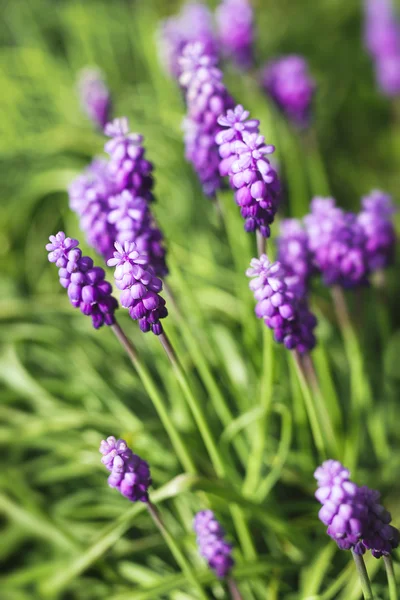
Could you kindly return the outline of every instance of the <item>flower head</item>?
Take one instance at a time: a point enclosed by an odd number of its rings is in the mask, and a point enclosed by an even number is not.
[[[106,85],[102,74],[100,70],[95,68],[85,68],[80,72],[78,83],[78,91],[82,108],[92,122],[98,126],[102,130],[108,121],[111,110],[111,98],[110,93]]]
[[[312,256],[309,246],[308,236],[301,222],[296,219],[286,219],[280,222],[280,235],[277,241],[278,252],[277,259],[282,265],[284,265],[289,276],[297,276],[299,280],[304,286],[304,294],[307,288],[308,282],[313,272]]]
[[[239,67],[246,68],[251,67],[253,60],[253,39],[254,35],[253,28],[253,11],[249,0],[222,0],[216,11],[216,17],[220,42],[224,53],[232,57]]]
[[[387,267],[393,262],[396,242],[396,235],[393,220],[393,216],[396,211],[396,208],[391,197],[383,192],[375,190],[362,199],[362,209],[358,216],[358,222],[361,226],[364,232],[366,239],[366,250],[368,265],[371,272]]]
[[[124,496],[133,502],[149,502],[148,489],[152,483],[148,463],[133,453],[124,440],[111,436],[101,442],[99,451],[103,455],[101,461],[110,472],[108,480],[109,486],[115,488]]]
[[[201,554],[207,561],[211,569],[215,571],[216,575],[221,578],[226,577],[234,565],[234,561],[231,555],[232,551],[232,547],[229,543],[225,541],[225,533],[222,527],[211,510],[205,510],[197,513],[194,519],[193,527],[197,537],[197,543]]]

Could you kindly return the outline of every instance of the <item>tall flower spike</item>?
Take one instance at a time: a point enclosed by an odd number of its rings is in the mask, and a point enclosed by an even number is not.
[[[391,265],[394,259],[396,236],[393,220],[393,216],[397,210],[390,196],[378,190],[373,190],[369,195],[362,198],[362,209],[358,216],[358,222],[361,226],[366,236],[366,253],[369,268],[371,272],[383,269]]]
[[[245,231],[252,232],[258,229],[264,237],[270,237],[270,225],[273,221],[278,207],[280,191],[280,184],[278,176],[267,157],[274,152],[274,146],[265,144],[265,138],[259,134],[258,127],[259,121],[248,119],[249,113],[239,104],[234,110],[228,110],[226,114],[219,117],[218,122],[223,129],[216,136],[216,141],[219,147],[219,152],[221,159],[219,168],[221,176],[229,176],[230,185],[235,191],[235,199],[241,210],[241,214],[245,221]]]
[[[211,510],[205,510],[197,513],[194,519],[193,527],[197,537],[197,543],[201,554],[207,561],[210,567],[220,579],[227,576],[234,565],[234,561],[231,555],[232,551],[232,547],[229,543],[225,541],[225,533],[222,527]]]
[[[133,453],[124,440],[110,436],[101,442],[99,451],[103,455],[101,461],[110,473],[108,480],[109,486],[118,490],[124,496],[132,502],[143,502],[147,503],[149,501],[148,490],[152,482],[148,463]]]
[[[218,117],[233,105],[233,101],[222,81],[222,73],[217,67],[217,59],[212,55],[207,54],[205,46],[200,43],[186,45],[180,60],[182,70],[180,78],[180,82],[185,90],[187,107],[187,116],[183,122],[183,126],[187,160],[192,163],[197,173],[206,195],[213,196],[217,189],[221,187],[221,179],[219,173],[219,163],[218,148],[214,138],[221,128],[218,123]]]
[[[164,300],[160,295],[162,288],[162,281],[153,274],[153,270],[148,266],[148,257],[140,252],[134,242],[126,242],[122,245],[116,241],[115,246],[114,258],[109,259],[107,265],[115,267],[115,284],[122,291],[121,298],[121,304],[124,308],[128,308],[131,318],[139,322],[140,329],[144,332],[152,331],[156,336],[164,332],[160,320],[166,317],[168,313]]]
[[[290,55],[272,61],[265,67],[262,78],[262,83],[265,90],[279,108],[293,124],[301,128],[307,127],[310,121],[312,108],[312,103],[316,89],[316,85],[309,72],[307,63],[303,57],[295,55]]]
[[[249,0],[222,0],[216,11],[216,17],[218,28],[219,39],[223,50],[225,54],[232,57],[238,66],[242,68],[250,68],[253,62],[253,39],[254,35],[253,26],[253,11]]]
[[[49,237],[50,243],[46,245],[46,249],[49,253],[48,257],[49,261],[55,263],[59,270],[60,283],[67,291],[71,303],[74,307],[79,308],[84,315],[91,315],[93,326],[97,329],[104,325],[111,325],[115,323],[114,313],[118,305],[116,299],[111,295],[112,289],[111,285],[104,279],[105,273],[102,268],[93,266],[93,262],[91,258],[84,256],[78,247],[79,241],[66,237],[63,231]]]
[[[295,349],[300,353],[310,352],[316,343],[314,332],[317,322],[315,316],[310,312],[306,298],[303,294],[302,286],[296,277],[289,277],[285,269],[279,262],[271,263],[265,254],[258,259],[252,259],[250,267],[245,274],[253,279],[249,285],[257,302],[255,310],[256,316],[263,319],[267,327],[273,330],[275,341],[284,344],[286,348],[291,350]]]
[[[111,109],[111,98],[110,93],[106,85],[102,74],[100,70],[95,68],[85,68],[80,73],[78,81],[78,91],[82,108],[92,122],[102,130],[103,130],[110,117]]]
[[[308,282],[313,272],[312,257],[309,247],[308,236],[301,222],[296,219],[283,219],[280,224],[280,235],[277,241],[277,259],[285,268],[289,276],[297,276],[304,289],[304,293],[306,293]]]

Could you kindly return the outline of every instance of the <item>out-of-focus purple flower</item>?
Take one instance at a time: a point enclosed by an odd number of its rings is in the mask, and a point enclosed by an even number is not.
[[[219,578],[223,578],[227,576],[234,565],[234,561],[231,555],[232,551],[232,545],[225,541],[225,533],[222,527],[211,510],[205,510],[197,513],[194,519],[193,527],[197,537],[197,543],[201,554],[207,561],[209,566],[216,574]]]
[[[114,191],[114,186],[109,174],[107,161],[100,159],[95,159],[82,175],[76,178],[69,187],[70,208],[79,215],[81,229],[85,232],[87,242],[106,260],[112,256],[114,248],[115,236],[115,227],[108,221],[109,207],[109,197]]]
[[[156,335],[160,335],[163,331],[160,319],[165,318],[168,314],[164,299],[159,295],[162,289],[162,281],[154,275],[153,269],[149,266],[147,255],[140,252],[134,242],[126,242],[122,245],[116,241],[114,257],[108,260],[107,265],[115,267],[114,277],[116,285],[122,292],[120,300],[123,307],[128,308],[131,318],[139,322],[140,329],[144,332],[152,331]]]
[[[187,160],[193,164],[204,190],[205,194],[212,196],[221,185],[221,179],[219,173],[219,161],[218,148],[215,140],[216,134],[222,129],[218,123],[218,117],[233,105],[233,101],[222,81],[222,72],[216,67],[217,61],[215,57],[206,53],[205,47],[201,43],[187,44],[183,51],[180,63],[182,68],[180,83],[185,90],[187,109],[187,116],[184,120],[183,127]]]
[[[371,550],[372,555],[376,558],[390,554],[392,550],[398,547],[400,541],[399,530],[391,525],[391,515],[380,503],[380,493],[376,490],[371,489],[366,486],[359,488],[361,496],[368,511],[368,518],[363,535],[362,544],[365,548]],[[362,553],[362,547],[358,550]]]
[[[375,67],[376,76],[379,87],[384,94],[390,97],[396,96],[400,94],[400,50],[399,53],[383,55],[376,60]]]
[[[110,93],[106,85],[102,74],[100,70],[95,68],[85,68],[80,73],[78,81],[78,91],[82,108],[92,122],[98,126],[102,131],[110,118],[111,106],[111,98]]]
[[[273,221],[278,207],[280,191],[280,184],[278,176],[267,157],[274,152],[274,146],[265,144],[265,140],[258,130],[259,121],[247,119],[250,114],[239,105],[233,110],[228,110],[226,114],[219,117],[218,122],[223,129],[216,136],[216,141],[219,147],[219,152],[221,159],[219,168],[221,176],[229,176],[230,185],[235,190],[235,199],[241,210],[241,214],[245,221],[245,231],[252,232],[258,229],[265,238],[270,236],[270,225]]]
[[[265,254],[258,259],[252,259],[250,267],[245,274],[252,279],[249,285],[257,302],[255,310],[256,316],[263,319],[267,327],[273,330],[276,341],[284,344],[286,348],[303,353],[310,352],[316,343],[314,332],[317,322],[315,317],[309,310],[306,296],[304,296],[303,287],[297,277],[290,277],[283,266],[278,262],[271,263]]]
[[[91,258],[84,256],[78,247],[79,241],[66,237],[63,231],[49,237],[50,243],[46,245],[46,249],[49,253],[48,257],[49,261],[55,263],[59,270],[60,283],[67,291],[71,303],[74,307],[79,308],[83,314],[91,316],[94,328],[99,328],[103,325],[111,325],[115,323],[114,313],[118,305],[116,299],[111,295],[112,287],[104,278],[106,274],[102,268],[93,266],[93,262]]]
[[[110,472],[108,479],[109,486],[116,489],[124,496],[134,503],[140,501],[147,503],[149,499],[148,494],[148,490],[152,482],[148,463],[133,453],[124,440],[120,439],[116,440],[115,436],[111,436],[101,442],[99,450],[102,455],[101,461]]]
[[[335,200],[331,198],[314,198],[311,204],[311,213],[304,218],[305,225],[309,240],[309,247],[312,253],[315,266],[321,272],[326,285],[338,285],[349,288],[368,283],[368,263],[366,249],[366,237],[356,215],[345,212],[335,205]]]
[[[249,0],[222,0],[216,11],[216,17],[218,28],[219,39],[223,50],[228,56],[232,56],[239,67],[243,68],[247,68],[251,66],[253,61],[253,39],[254,35],[253,26],[253,11]]]
[[[181,66],[179,59],[185,46],[189,43],[199,42],[203,45],[205,53],[212,56],[217,56],[218,52],[218,45],[214,35],[211,11],[201,2],[191,2],[184,5],[180,13],[167,19],[162,22],[157,35],[160,60],[164,66],[165,70],[172,76],[177,79],[181,73]]]
[[[384,269],[393,262],[395,249],[396,239],[395,229],[393,223],[393,216],[396,211],[396,208],[391,197],[383,192],[374,189],[369,195],[362,198],[362,210],[358,216],[358,221],[363,229],[366,237],[366,250],[368,263],[370,271],[374,271]]]
[[[152,187],[153,189],[153,179],[152,175],[153,167],[152,163],[145,159],[145,150],[143,144],[143,136],[139,134],[129,132],[129,124],[126,117],[115,119],[106,125],[104,133],[111,138],[105,145],[105,150],[110,156],[108,170],[118,192],[128,189],[136,196],[143,198],[148,202],[153,201]]]
[[[308,65],[306,61],[303,57],[295,55],[288,55],[272,61],[265,67],[262,78],[262,83],[265,90],[280,109],[287,117],[291,121],[298,127],[303,128],[309,126],[311,115],[312,103],[316,89],[316,85],[314,79],[310,76]]]
[[[277,259],[285,268],[289,276],[297,276],[304,288],[304,294],[306,291],[308,282],[313,272],[312,255],[309,246],[308,236],[301,222],[296,219],[286,219],[280,222],[280,235],[277,241]]]

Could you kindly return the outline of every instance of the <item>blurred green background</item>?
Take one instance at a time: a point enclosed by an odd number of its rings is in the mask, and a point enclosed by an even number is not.
[[[148,158],[155,163],[157,205],[154,210],[167,240],[171,273],[169,280],[185,322],[172,310],[166,326],[224,452],[231,454],[231,440],[242,430],[251,439],[263,369],[263,330],[255,318],[244,272],[255,250],[230,199],[226,207],[226,233],[185,159],[180,127],[185,110],[176,84],[165,76],[158,62],[155,34],[160,19],[175,12],[180,3],[169,0],[0,0],[0,441],[1,590],[1,600],[44,598],[98,599],[195,598],[148,518],[108,489],[97,450],[101,438],[111,434],[124,436],[151,465],[155,488],[160,488],[167,523],[208,582],[213,581],[196,555],[190,523],[193,511],[202,507],[202,497],[194,492],[212,486],[213,475],[179,390],[154,336],[143,336],[124,313],[119,319],[145,359],[176,423],[192,447],[204,480],[173,479],[182,472],[156,414],[138,378],[109,330],[93,331],[89,321],[72,309],[44,249],[48,236],[61,229],[83,241],[76,218],[68,209],[67,185],[102,148],[104,141],[80,112],[75,87],[77,72],[88,64],[102,68],[112,94],[115,116],[128,115],[132,130],[144,133]],[[261,130],[277,148],[279,167],[288,187],[281,215],[303,216],[312,195],[329,191],[320,177],[320,156],[306,152],[301,140],[274,112],[257,86],[257,69],[270,58],[283,53],[301,53],[307,58],[318,85],[315,126],[331,192],[342,207],[358,210],[360,197],[376,186],[396,195],[400,184],[400,125],[395,119],[395,107],[376,90],[371,63],[362,46],[362,5],[358,0],[263,0],[255,1],[258,68],[242,75],[226,64],[225,81],[237,99],[262,121]],[[240,466],[229,485],[212,489],[213,504],[233,538],[226,500],[243,503],[258,550],[257,558],[239,557],[238,579],[246,582],[246,598],[359,599],[360,593],[345,555],[334,550],[317,520],[312,475],[317,461],[296,381],[283,349],[274,346],[273,414],[268,422],[264,475],[273,473],[267,498],[246,498],[240,491]],[[393,268],[384,299],[372,289],[349,301],[355,315],[363,366],[349,364],[326,290],[316,287],[313,299],[320,321],[316,362],[330,410],[343,424],[342,454],[356,470],[358,481],[381,488],[399,525],[400,465],[398,411],[400,327],[398,278]],[[223,431],[216,419],[200,362],[202,355],[237,419]],[[363,406],[363,420],[354,428],[352,408],[354,386]],[[384,575],[377,574],[377,590],[385,597]],[[224,598],[221,584],[213,583],[214,598]],[[372,574],[378,569],[378,561],[369,561]]]

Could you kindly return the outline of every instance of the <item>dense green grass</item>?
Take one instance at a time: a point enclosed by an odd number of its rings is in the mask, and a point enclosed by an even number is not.
[[[154,483],[153,501],[158,504],[167,525],[213,598],[225,598],[223,589],[197,555],[191,524],[194,511],[210,506],[217,512],[235,544],[236,576],[245,599],[357,600],[362,595],[348,553],[339,552],[318,521],[312,472],[324,456],[334,456],[351,466],[356,481],[381,489],[396,524],[400,524],[399,485],[400,465],[398,411],[400,320],[397,305],[399,285],[395,270],[388,274],[388,286],[384,295],[371,288],[348,298],[354,328],[340,333],[328,291],[316,285],[312,301],[319,318],[318,348],[313,352],[324,398],[309,398],[300,384],[290,353],[272,343],[270,334],[254,316],[253,302],[244,272],[255,251],[255,242],[245,232],[229,191],[222,196],[224,224],[220,222],[184,159],[180,124],[184,110],[178,89],[160,70],[153,36],[159,19],[177,5],[172,0],[102,1],[2,0],[0,31],[0,278],[0,441],[1,445],[0,506],[3,527],[0,548],[4,569],[0,582],[2,600],[25,600],[51,598],[131,600],[165,598],[180,600],[197,598],[142,506],[131,505],[107,486],[98,451],[100,439],[111,434],[124,437],[151,466]],[[77,71],[86,64],[97,64],[104,70],[113,95],[116,115],[128,115],[132,128],[145,134],[148,157],[156,164],[156,215],[167,240],[171,273],[168,282],[177,302],[165,324],[220,450],[225,474],[217,478],[185,400],[156,337],[142,334],[121,309],[119,320],[136,345],[198,469],[198,475],[185,475],[144,387],[109,329],[93,331],[88,320],[71,308],[44,250],[48,235],[62,229],[79,238],[77,218],[69,212],[66,185],[101,150],[104,142],[80,113],[74,88]],[[343,207],[357,209],[360,196],[378,186],[396,195],[399,185],[400,138],[390,103],[376,93],[370,61],[362,49],[360,5],[356,0],[259,0],[257,4],[258,64],[281,52],[301,52],[308,58],[319,86],[316,125],[321,153],[308,152],[257,89],[256,74],[241,75],[226,65],[226,82],[235,95],[262,123],[262,131],[275,146],[288,191],[281,216],[305,214],[312,194],[332,193]],[[386,580],[379,560],[367,560],[378,598],[387,598]],[[307,413],[307,402],[315,409],[322,440],[317,448]]]

